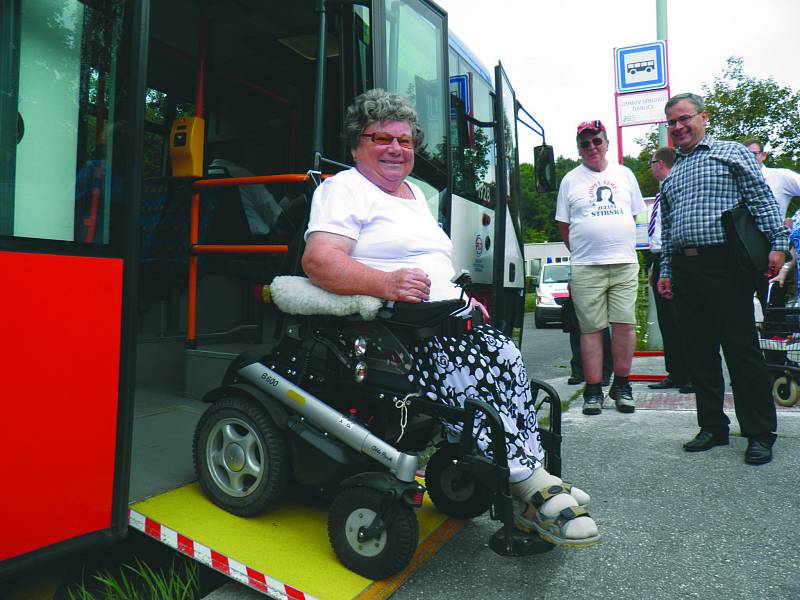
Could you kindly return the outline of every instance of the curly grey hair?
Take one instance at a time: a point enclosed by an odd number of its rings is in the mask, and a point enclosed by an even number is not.
[[[405,121],[409,123],[417,146],[421,146],[425,138],[415,110],[407,98],[399,94],[385,91],[381,89],[371,89],[358,96],[347,110],[344,121],[344,135],[352,151],[361,143],[361,135],[366,127],[374,122],[393,121]]]
[[[705,108],[704,101],[702,97],[693,93],[681,93],[671,97],[665,105],[664,109],[665,113],[679,102],[685,100],[693,104],[697,112],[704,112]]]

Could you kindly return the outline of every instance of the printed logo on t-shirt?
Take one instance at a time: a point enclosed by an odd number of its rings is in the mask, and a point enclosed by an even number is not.
[[[617,207],[614,198],[616,192],[618,192],[618,187],[613,181],[603,180],[594,183],[589,189],[589,193],[591,204],[589,215],[593,217],[598,217],[624,214],[623,210]]]

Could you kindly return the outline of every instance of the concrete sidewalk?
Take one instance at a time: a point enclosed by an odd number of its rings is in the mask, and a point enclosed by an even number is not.
[[[600,416],[582,416],[577,402],[562,416],[564,477],[592,494],[591,511],[603,534],[603,544],[587,549],[557,549],[542,555],[517,559],[497,557],[485,545],[498,525],[484,516],[469,522],[463,531],[405,583],[393,597],[399,600],[431,598],[446,600],[468,597],[515,599],[650,599],[701,598],[708,600],[771,598],[786,600],[800,598],[800,564],[795,541],[800,538],[800,522],[794,517],[800,468],[800,413],[797,409],[779,410],[779,435],[772,464],[753,467],[742,462],[747,440],[741,437],[732,412],[731,445],[693,454],[684,452],[681,445],[697,432],[693,395],[647,391],[646,384],[636,383],[633,390],[640,404],[671,404],[673,408],[640,408],[633,414],[620,414],[610,403]],[[583,386],[567,386],[565,377],[549,381],[566,398]]]

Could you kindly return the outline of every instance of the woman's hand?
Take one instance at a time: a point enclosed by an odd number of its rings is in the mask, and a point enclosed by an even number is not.
[[[387,299],[412,303],[418,303],[429,299],[431,282],[427,274],[419,268],[405,268],[387,273],[388,277],[387,286]]]
[[[491,318],[487,309],[483,304],[474,298],[470,298],[470,307],[479,309],[481,313],[486,324],[491,324]]]

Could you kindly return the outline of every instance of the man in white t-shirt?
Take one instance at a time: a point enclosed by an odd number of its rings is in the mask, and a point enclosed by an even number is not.
[[[781,217],[787,220],[787,226],[791,227],[791,220],[787,218],[787,209],[792,198],[800,195],[800,174],[785,168],[768,168],[764,164],[769,155],[761,142],[755,138],[751,138],[742,142],[754,156],[759,164],[762,172],[778,204]]]
[[[577,129],[577,142],[582,164],[563,177],[559,190],[555,217],[563,240],[571,253],[572,274],[570,288],[581,332],[581,352],[586,383],[584,398],[583,413],[589,415],[600,414],[603,402],[602,379],[603,345],[602,332],[610,324],[611,330],[614,377],[609,393],[619,411],[629,413],[636,409],[628,378],[635,346],[635,307],[638,284],[638,261],[635,249],[635,216],[646,210],[636,178],[628,167],[607,162],[608,140],[605,127],[599,120],[582,122]]]

